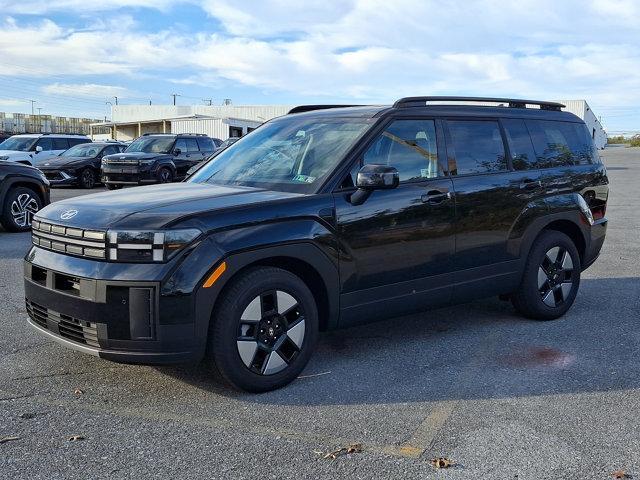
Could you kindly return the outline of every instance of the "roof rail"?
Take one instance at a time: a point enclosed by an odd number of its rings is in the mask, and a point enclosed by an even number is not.
[[[357,107],[363,105],[346,105],[335,104],[331,105],[303,105],[297,106],[291,109],[288,114],[300,113],[318,110],[332,109],[336,108]]]
[[[398,108],[424,107],[429,102],[466,102],[475,103],[486,102],[507,104],[511,108],[526,108],[527,105],[538,105],[543,110],[552,110],[559,111],[566,106],[560,103],[544,101],[505,98],[479,97],[438,96],[437,96],[422,96],[417,97],[405,97],[397,100],[392,107]]]
[[[57,132],[56,132],[35,132],[33,133],[38,133],[44,136],[45,135],[57,135],[82,136],[86,136],[86,134],[78,133]]]

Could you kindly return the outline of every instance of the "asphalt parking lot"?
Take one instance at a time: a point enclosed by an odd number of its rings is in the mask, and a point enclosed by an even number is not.
[[[0,478],[298,478],[607,479],[618,469],[640,479],[640,249],[640,149],[613,147],[603,153],[611,184],[608,236],[599,261],[584,274],[576,303],[564,318],[551,322],[534,322],[517,317],[509,303],[491,299],[326,334],[301,378],[283,390],[257,395],[235,392],[209,378],[205,369],[119,365],[65,349],[37,334],[27,324],[23,300],[22,257],[29,248],[30,234],[0,234],[0,438],[19,437],[0,444]],[[364,451],[332,460],[323,458],[322,453],[360,442]],[[428,461],[443,455],[456,463],[447,470],[435,470]],[[67,189],[54,191],[53,200],[86,192]],[[73,435],[82,435],[83,440],[69,441]]]

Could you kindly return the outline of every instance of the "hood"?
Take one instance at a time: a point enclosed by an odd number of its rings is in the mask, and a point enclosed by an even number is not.
[[[94,157],[65,157],[60,156],[56,157],[50,158],[39,163],[38,166],[41,170],[46,170],[63,167],[64,166],[73,166],[71,165],[86,163],[94,160]]]
[[[36,215],[36,219],[63,225],[84,228],[104,229],[126,223],[126,228],[160,228],[179,219],[204,211],[219,210],[249,204],[260,203],[294,197],[301,194],[278,192],[255,188],[191,183],[172,183],[137,187],[76,197],[56,202],[39,211]],[[70,211],[76,212],[71,219],[61,220],[62,213]],[[125,222],[126,218],[135,215],[136,222]]]
[[[28,157],[31,153],[26,151],[10,150],[0,150],[0,156],[7,156],[14,157],[12,156]]]

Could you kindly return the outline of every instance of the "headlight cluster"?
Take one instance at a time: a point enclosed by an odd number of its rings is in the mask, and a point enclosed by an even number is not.
[[[9,158],[9,156],[5,155],[4,156],[0,156],[0,160],[8,160]]]
[[[111,261],[126,262],[163,262],[172,258],[175,254],[198,238],[202,232],[196,228],[190,229],[159,231],[108,230],[107,235],[107,259]]]

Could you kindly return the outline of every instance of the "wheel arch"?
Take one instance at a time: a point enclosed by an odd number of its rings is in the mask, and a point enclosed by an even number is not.
[[[46,199],[43,191],[41,185],[37,182],[26,177],[11,177],[5,179],[0,190],[0,206],[3,206],[7,195],[9,191],[15,188],[22,187],[28,188],[34,191],[38,196],[44,208],[46,203]]]

